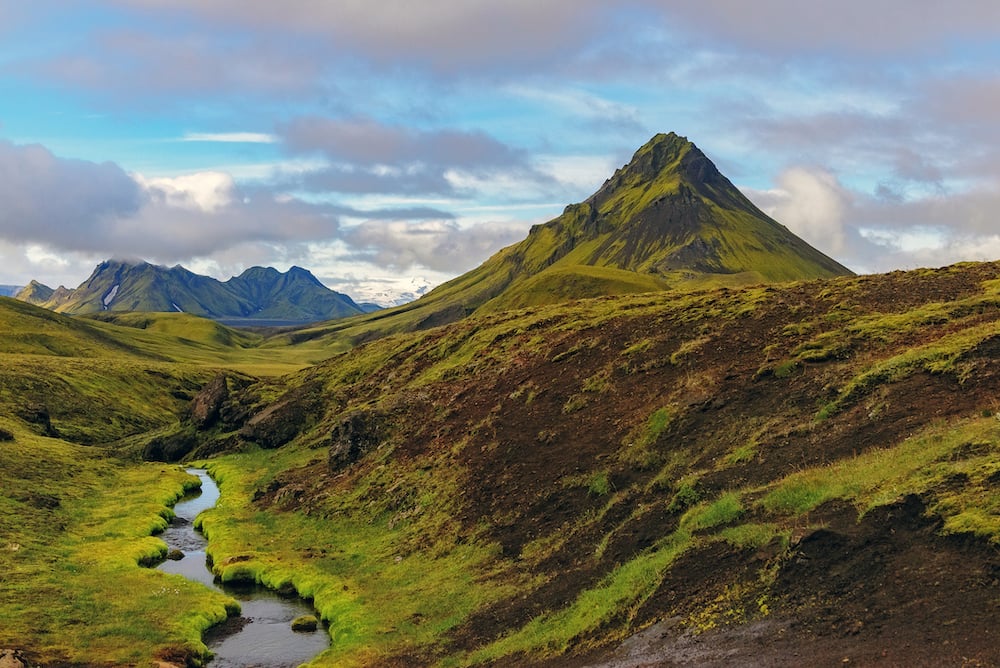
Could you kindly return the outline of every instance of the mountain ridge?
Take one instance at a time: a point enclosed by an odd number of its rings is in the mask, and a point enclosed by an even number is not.
[[[97,265],[90,277],[73,290],[61,287],[53,289],[33,280],[14,297],[58,312],[77,315],[113,311],[184,312],[224,321],[265,321],[295,323],[306,323],[340,318],[365,312],[350,297],[327,288],[307,270],[294,266],[284,273],[270,267],[252,267],[224,282],[195,273],[177,264],[170,268],[143,261],[107,260]]]

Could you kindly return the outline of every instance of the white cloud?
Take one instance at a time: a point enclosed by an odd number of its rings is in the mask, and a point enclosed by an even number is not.
[[[501,248],[523,238],[525,231],[521,223],[483,223],[464,226],[453,220],[400,221],[370,220],[344,230],[343,238],[349,248],[348,255],[351,259],[360,260],[397,272],[406,272],[415,267],[423,267],[434,271],[458,274],[474,267]]]
[[[761,209],[783,224],[794,233],[824,253],[835,255],[841,254],[846,250],[845,215],[850,205],[851,196],[830,172],[818,168],[791,167],[782,172],[777,179],[777,188],[765,191],[749,191],[749,195]]]
[[[152,199],[168,206],[205,212],[215,212],[233,203],[235,183],[231,175],[219,172],[201,172],[174,177],[160,177],[147,179],[140,174],[132,175],[136,180],[150,195]]]
[[[232,132],[228,133],[186,133],[181,139],[181,141],[188,142],[208,142],[231,143],[252,143],[267,144],[276,143],[278,140],[276,136],[264,133],[242,132]]]

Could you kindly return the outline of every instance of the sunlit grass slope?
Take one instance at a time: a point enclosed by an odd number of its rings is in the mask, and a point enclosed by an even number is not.
[[[121,314],[104,316],[106,321],[62,315],[12,299],[0,298],[0,408],[4,414],[31,423],[39,434],[56,436],[78,443],[105,444],[175,425],[196,391],[222,368],[232,369],[256,376],[272,376],[298,369],[325,356],[306,347],[275,349],[259,348],[262,337],[231,330],[212,321],[187,314]]]

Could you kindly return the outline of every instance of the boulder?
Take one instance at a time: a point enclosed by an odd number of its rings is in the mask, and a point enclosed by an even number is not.
[[[331,431],[328,459],[329,468],[334,472],[344,469],[360,459],[365,454],[374,449],[387,438],[388,420],[386,414],[375,411],[357,411],[350,414]]]
[[[150,440],[143,451],[143,459],[147,461],[168,462],[176,462],[181,460],[193,450],[197,442],[193,435],[185,431],[181,431],[167,436],[159,436]]]
[[[58,432],[51,423],[51,418],[48,407],[43,404],[37,403],[31,403],[18,408],[16,414],[26,422],[37,426],[41,428],[41,435],[52,437],[58,437]]]
[[[10,649],[0,649],[0,668],[27,668],[29,665],[26,658],[20,650]]]
[[[302,615],[294,619],[291,624],[292,630],[296,632],[312,632],[317,630],[318,626],[318,619],[313,615]]]

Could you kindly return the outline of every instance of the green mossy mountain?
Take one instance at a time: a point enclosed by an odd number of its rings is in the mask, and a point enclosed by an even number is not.
[[[67,314],[89,314],[107,311],[182,312],[220,320],[275,321],[293,323],[304,323],[341,318],[362,313],[363,309],[346,295],[330,290],[305,269],[294,267],[283,273],[271,268],[253,267],[224,282],[194,273],[178,265],[170,268],[147,263],[110,260],[98,265],[90,277],[73,291],[62,287],[55,290],[33,281],[15,296],[20,300]]]
[[[851,271],[805,242],[764,213],[745,197],[691,141],[672,133],[655,135],[593,195],[580,203],[567,206],[561,216],[532,228],[525,240],[501,250],[478,267],[442,285],[415,302],[369,316],[354,318],[299,335],[325,337],[350,345],[391,333],[416,330],[453,322],[474,313],[499,312],[511,308],[558,303],[584,298],[665,290],[747,285],[852,275]]]

